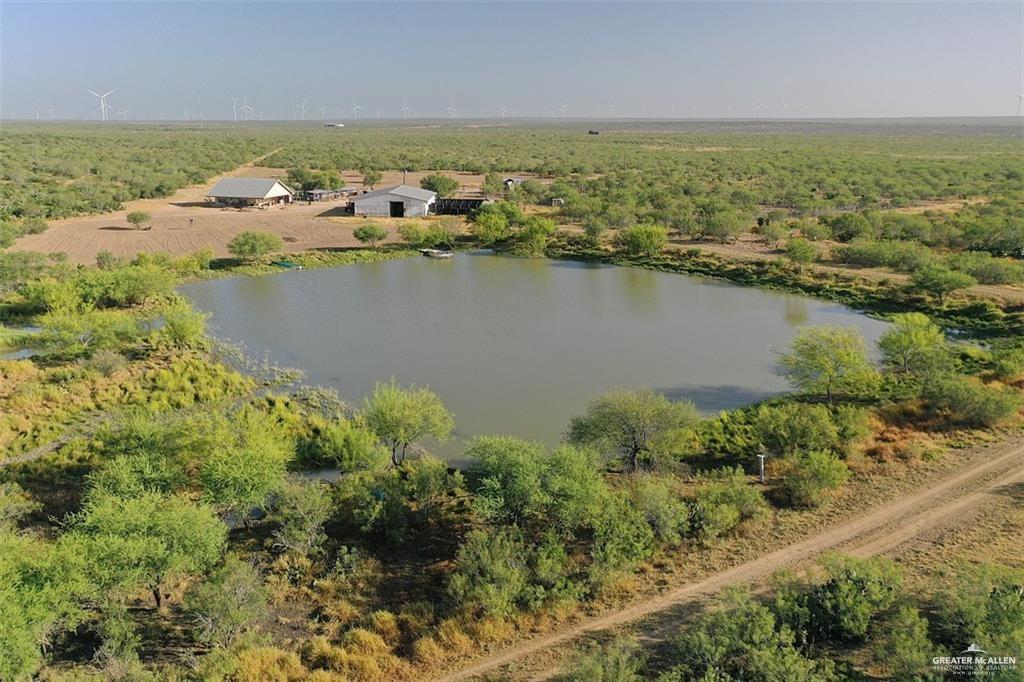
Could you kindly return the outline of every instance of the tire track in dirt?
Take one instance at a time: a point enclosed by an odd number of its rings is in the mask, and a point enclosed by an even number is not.
[[[806,539],[771,552],[757,559],[731,567],[698,582],[685,585],[653,598],[552,634],[524,642],[438,678],[442,682],[454,682],[489,673],[551,647],[568,643],[582,636],[610,629],[707,597],[729,586],[756,580],[826,552],[854,544],[847,552],[861,556],[868,556],[889,550],[977,505],[1004,486],[1024,481],[1024,448],[1019,439],[995,447],[990,458],[976,466],[966,468],[930,487],[892,501],[870,510],[864,515],[825,529]],[[882,530],[882,534],[857,543],[864,535]],[[551,670],[533,679],[544,679],[557,671]]]

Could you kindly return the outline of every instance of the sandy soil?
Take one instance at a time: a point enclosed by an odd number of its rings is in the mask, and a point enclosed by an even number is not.
[[[772,574],[828,552],[840,550],[858,556],[868,556],[890,551],[924,533],[957,520],[967,511],[989,502],[1009,487],[1024,483],[1024,447],[1019,438],[988,449],[987,456],[980,464],[970,465],[930,487],[881,505],[854,519],[819,532],[801,541],[718,573],[706,579],[678,587],[654,598],[636,603],[624,609],[564,629],[557,633],[535,638],[498,652],[439,679],[450,682],[483,676],[582,637],[667,613],[669,618],[641,624],[640,633],[643,640],[656,640],[678,631],[679,621],[674,615],[683,607],[701,601],[729,586],[763,580]],[[558,672],[558,668],[543,668],[528,674],[529,679],[549,679]]]
[[[233,209],[210,206],[205,201],[206,192],[222,177],[283,177],[287,169],[256,167],[257,160],[203,184],[183,188],[168,198],[131,201],[119,212],[53,221],[45,233],[21,237],[11,249],[51,253],[64,252],[72,263],[93,264],[99,251],[108,251],[118,256],[133,256],[141,252],[160,252],[178,256],[211,247],[218,256],[228,256],[227,245],[235,235],[248,230],[258,230],[276,233],[284,239],[284,251],[291,252],[323,248],[351,247],[361,245],[352,235],[353,229],[369,221],[389,229],[389,240],[397,240],[397,226],[403,221],[389,218],[364,219],[341,214],[345,200],[309,204],[297,202],[290,205],[263,209]],[[477,196],[484,178],[481,174],[446,173],[457,178],[463,187],[459,195]],[[152,229],[136,230],[126,221],[127,212],[144,210],[152,216]],[[402,183],[402,172],[387,172],[377,188]],[[344,171],[345,183],[362,188],[360,172]],[[408,174],[408,184],[417,185],[426,172]]]

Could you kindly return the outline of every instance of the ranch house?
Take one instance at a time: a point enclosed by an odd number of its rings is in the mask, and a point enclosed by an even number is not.
[[[291,203],[294,195],[293,191],[278,180],[274,179],[246,178],[223,178],[207,193],[207,200],[219,204],[238,207],[255,206],[264,206]]]

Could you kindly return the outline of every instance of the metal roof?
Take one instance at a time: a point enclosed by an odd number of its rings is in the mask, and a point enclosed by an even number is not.
[[[394,195],[406,198],[427,202],[436,197],[436,193],[432,191],[407,185],[399,185],[388,188],[384,188],[366,193],[355,197],[354,201],[385,195]]]
[[[291,190],[277,179],[249,178],[223,178],[208,192],[206,196],[219,197],[255,199],[267,198],[276,185],[280,185],[291,194]]]

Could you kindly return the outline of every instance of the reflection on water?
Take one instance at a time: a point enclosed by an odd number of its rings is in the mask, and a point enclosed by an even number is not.
[[[886,325],[835,305],[806,298],[639,269],[461,254],[449,261],[421,258],[199,283],[182,288],[200,308],[213,313],[213,332],[246,345],[251,351],[306,370],[309,382],[336,388],[347,401],[357,404],[380,381],[393,376],[401,383],[431,386],[454,412],[460,437],[493,432],[553,441],[558,440],[570,417],[582,410],[587,400],[612,388],[656,387],[674,398],[691,398],[705,413],[740,406],[787,389],[776,369],[777,353],[803,324],[856,325],[872,343]]]
[[[789,295],[784,295],[784,319],[786,323],[793,327],[803,326],[807,324],[808,316],[808,299],[804,297]]]

